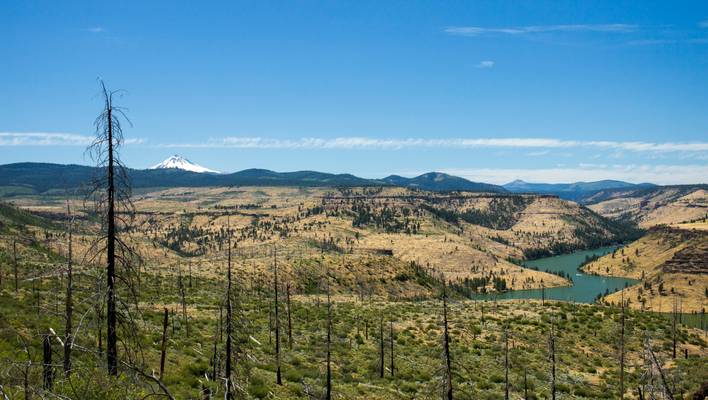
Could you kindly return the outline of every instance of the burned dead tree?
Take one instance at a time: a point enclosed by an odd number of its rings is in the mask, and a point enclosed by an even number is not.
[[[72,330],[73,306],[73,274],[72,261],[73,253],[72,249],[73,221],[69,203],[67,200],[68,240],[67,269],[67,284],[65,304],[65,326],[64,351],[63,366],[64,374],[67,378],[70,374],[71,368],[71,353],[73,342]]]
[[[166,356],[167,334],[169,312],[166,306],[164,309],[163,328],[161,346],[161,353],[160,362],[159,377],[162,381],[164,374],[164,369]]]
[[[282,385],[281,371],[280,352],[280,324],[279,311],[278,294],[279,290],[278,285],[278,276],[277,255],[277,251],[274,246],[273,250],[274,264],[274,301],[275,323],[275,334],[276,370],[276,382],[278,385]]]
[[[452,366],[450,352],[450,341],[448,321],[447,292],[447,285],[443,281],[443,350],[445,365],[445,398],[448,400],[453,400],[452,375]]]
[[[551,373],[551,380],[550,384],[551,390],[551,396],[552,400],[556,400],[556,339],[555,335],[554,326],[552,322],[551,327],[549,332],[548,345],[549,358]]]
[[[286,304],[287,308],[288,328],[288,340],[289,350],[292,350],[293,341],[292,332],[292,324],[291,311],[290,288],[290,282],[287,282],[286,289]]]
[[[332,312],[330,287],[329,272],[327,275],[327,332],[326,355],[326,389],[325,400],[331,400],[332,385],[331,368],[331,346],[332,324]]]
[[[234,395],[232,387],[232,333],[233,329],[232,322],[232,284],[231,251],[231,235],[228,231],[227,268],[227,282],[226,305],[226,349],[225,372],[226,394],[226,399],[230,400],[234,399]]]
[[[14,279],[14,283],[15,293],[17,296],[19,288],[18,273],[18,268],[16,240],[13,240],[12,249],[13,247],[13,263]]]
[[[52,391],[54,373],[52,363],[52,358],[51,337],[48,333],[43,336],[43,389],[47,391]]]
[[[379,373],[380,378],[384,378],[384,361],[385,363],[384,354],[384,346],[383,321],[383,315],[382,313],[380,317],[379,332],[379,339],[380,349],[379,356],[380,366],[379,370],[380,374]]]
[[[671,327],[672,349],[672,358],[676,360],[677,352],[677,329],[678,311],[678,307],[676,297],[674,297],[673,302],[671,317]]]
[[[132,266],[136,255],[131,247],[119,237],[119,231],[130,226],[134,215],[134,210],[130,200],[131,192],[127,171],[120,159],[120,149],[124,141],[121,120],[128,121],[123,108],[114,105],[114,97],[120,95],[121,91],[109,91],[101,81],[101,92],[104,104],[103,109],[95,120],[96,136],[91,146],[87,149],[102,174],[95,179],[89,192],[89,197],[93,198],[97,215],[99,215],[102,225],[101,234],[92,247],[99,259],[105,253],[106,271],[106,291],[105,295],[107,327],[106,348],[107,369],[110,375],[118,375],[118,305],[116,283],[120,281],[135,299],[131,275],[133,274]],[[132,318],[125,316],[122,320],[131,322]],[[127,332],[135,332],[131,329]]]
[[[509,334],[508,325],[505,325],[504,330],[504,360],[505,374],[504,378],[505,388],[505,400],[509,400],[509,343],[508,345],[509,339]]]
[[[624,291],[622,291],[621,300],[620,330],[619,354],[620,374],[620,400],[624,400],[625,386],[624,388],[625,368],[625,312]]]
[[[390,330],[389,334],[390,348],[390,374],[392,378],[394,375],[394,366],[395,368],[394,359],[394,333],[393,322],[394,321],[390,320]]]

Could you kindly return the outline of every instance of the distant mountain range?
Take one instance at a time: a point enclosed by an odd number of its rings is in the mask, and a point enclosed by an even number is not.
[[[602,191],[618,189],[625,189],[648,188],[658,186],[650,183],[634,184],[622,181],[612,180],[605,180],[590,182],[583,182],[552,184],[546,183],[531,183],[520,180],[516,180],[502,186],[510,192],[517,193],[536,193],[556,195],[563,199],[581,202],[598,192]]]
[[[217,173],[210,169],[196,165],[181,157],[174,156],[150,169],[141,170],[129,168],[128,173],[134,188],[200,187],[211,186],[342,186],[346,187],[359,186],[398,186],[433,191],[450,191],[530,193],[549,194],[584,204],[598,201],[598,197],[616,191],[635,189],[650,189],[658,186],[649,183],[637,184],[611,180],[562,184],[532,183],[517,180],[502,186],[471,181],[463,178],[438,172],[432,172],[411,178],[393,175],[380,179],[367,179],[348,174],[335,174],[312,171],[278,172],[262,169],[249,169],[233,173]],[[75,190],[89,184],[92,179],[99,176],[100,170],[89,166],[26,162],[22,163],[0,165],[0,196],[7,196],[17,194],[61,193],[65,190]]]
[[[401,186],[436,191],[447,191],[458,190],[484,192],[507,192],[501,186],[472,182],[463,178],[435,172],[426,174],[413,178],[391,176],[381,180],[361,178],[350,174],[334,174],[312,171],[278,172],[262,169],[250,169],[228,174],[194,172],[174,167],[141,170],[127,169],[133,188],[229,186],[343,186],[347,187],[358,186]],[[60,193],[65,190],[73,190],[89,184],[91,180],[99,176],[100,172],[99,168],[77,165],[67,165],[43,163],[16,163],[0,165],[0,195],[24,194],[54,192]]]

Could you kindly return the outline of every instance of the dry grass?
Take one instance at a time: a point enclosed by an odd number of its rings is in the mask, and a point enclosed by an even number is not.
[[[609,254],[583,267],[586,272],[610,276],[619,276],[641,280],[643,282],[606,297],[607,301],[619,304],[622,295],[630,301],[630,306],[654,311],[671,312],[673,297],[681,301],[684,312],[699,312],[707,306],[706,288],[708,288],[708,268],[707,264],[708,235],[702,231],[686,231],[675,229],[664,228],[653,230],[647,235],[618,251],[613,255]]]

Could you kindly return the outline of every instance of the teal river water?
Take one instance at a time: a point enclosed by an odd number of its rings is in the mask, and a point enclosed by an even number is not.
[[[632,279],[598,276],[583,273],[577,269],[588,257],[594,255],[601,256],[611,252],[617,247],[611,246],[589,250],[579,251],[564,255],[544,258],[526,262],[525,266],[538,268],[539,271],[562,272],[569,275],[573,281],[573,285],[566,287],[548,288],[544,290],[538,289],[510,291],[497,294],[478,294],[471,298],[480,300],[489,299],[540,299],[544,296],[548,299],[570,301],[584,303],[593,303],[599,294],[611,293],[638,282]]]
[[[526,262],[525,266],[537,268],[539,271],[562,272],[570,276],[573,280],[572,286],[554,288],[511,291],[494,294],[477,294],[470,297],[474,300],[537,299],[541,298],[582,303],[593,303],[599,294],[612,293],[640,281],[631,279],[591,275],[583,273],[577,269],[588,258],[594,255],[601,256],[612,252],[618,246],[609,246],[562,255],[544,258]],[[707,329],[705,318],[700,314],[684,314],[679,317],[681,322],[687,325],[702,329]]]

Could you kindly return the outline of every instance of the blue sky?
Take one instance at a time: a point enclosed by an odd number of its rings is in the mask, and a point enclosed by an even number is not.
[[[89,164],[83,150],[93,133],[92,122],[100,107],[98,77],[111,87],[127,90],[119,102],[127,107],[133,126],[124,130],[128,141],[122,156],[130,167],[146,168],[175,153],[216,170],[233,171],[255,167],[284,171],[308,169],[380,177],[393,173],[410,176],[432,170],[448,172],[479,181],[502,183],[515,179],[555,182],[606,179],[668,183],[706,183],[708,179],[708,2],[600,1],[427,2],[413,1],[237,1],[219,2],[169,1],[73,2],[5,0],[0,6],[0,163],[31,161]]]

